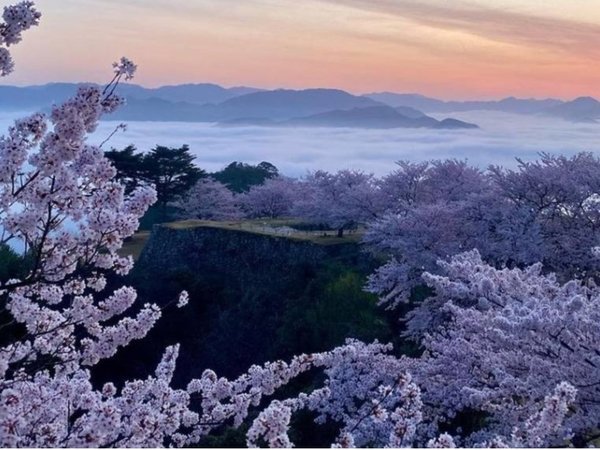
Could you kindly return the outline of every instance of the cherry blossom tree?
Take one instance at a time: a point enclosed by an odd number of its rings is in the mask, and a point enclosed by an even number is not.
[[[240,200],[225,185],[209,177],[201,179],[187,192],[182,200],[174,204],[176,206],[181,209],[180,216],[186,219],[229,220],[235,220],[243,217],[243,213],[240,207]]]
[[[292,212],[294,216],[305,219],[314,223],[326,225],[338,231],[338,236],[342,236],[344,231],[357,225],[376,219],[381,211],[380,197],[374,176],[360,171],[343,170],[334,174],[323,171],[317,171],[308,175],[302,183],[298,198]]]
[[[480,170],[470,166],[464,161],[451,159],[442,161],[437,160],[415,163],[407,161],[400,161],[395,164],[399,167],[379,181],[382,200],[384,204],[384,209],[388,212],[400,213],[415,205],[430,204],[438,202],[446,203],[466,200],[469,196],[480,193],[486,189],[484,175]]]
[[[488,231],[492,229],[500,229],[496,223],[506,219],[504,212],[494,215],[490,213],[490,205],[498,205],[497,196],[488,181],[479,170],[468,166],[465,161],[447,160],[419,163],[399,162],[396,170],[380,181],[381,196],[385,204],[385,212],[369,224],[364,240],[367,247],[376,252],[390,255],[390,261],[375,272],[370,278],[368,289],[378,294],[383,302],[393,307],[409,298],[413,288],[422,283],[421,275],[425,270],[434,271],[437,267],[437,260],[475,247],[479,248],[481,243],[491,243],[499,240]],[[511,239],[501,239],[509,248]]]
[[[408,299],[414,286],[422,284],[421,275],[424,271],[437,271],[437,259],[448,257],[473,248],[478,248],[485,259],[497,265],[531,264],[542,259],[544,255],[544,240],[540,226],[531,212],[522,208],[512,208],[497,190],[491,189],[486,193],[470,195],[465,201],[439,201],[408,207],[401,213],[389,213],[382,215],[380,219],[370,223],[363,240],[369,249],[392,256],[390,261],[376,271],[370,279],[370,289],[380,294],[382,301],[393,306]]]
[[[123,312],[135,300],[135,292],[125,287],[108,296],[98,307],[92,304],[90,293],[104,289],[106,271],[111,269],[118,273],[127,273],[132,261],[116,254],[123,241],[137,229],[139,217],[156,198],[152,189],[138,189],[125,199],[121,186],[113,181],[114,171],[99,147],[86,143],[86,135],[94,131],[101,115],[113,111],[123,101],[113,93],[120,79],[130,79],[136,67],[125,58],[115,65],[114,79],[104,90],[92,86],[81,87],[73,98],[53,109],[49,117],[39,113],[17,121],[0,140],[0,220],[3,245],[13,245],[29,256],[30,268],[27,275],[21,279],[7,280],[0,286],[4,308],[12,314],[14,322],[21,324],[25,336],[19,341],[11,343],[0,351],[0,376],[17,376],[22,373],[31,373],[51,362],[62,361],[68,365],[72,360],[93,361],[111,354],[129,340],[118,334],[118,327],[104,327],[102,323]],[[3,30],[19,29],[11,20],[25,28],[40,16],[29,1],[5,9]],[[156,309],[148,304],[129,325],[141,336],[157,315]],[[75,328],[86,330],[84,337],[75,339]]]
[[[492,181],[499,189],[511,208],[529,211],[540,230],[543,251],[540,259],[548,270],[552,270],[565,279],[594,275],[597,268],[595,257],[589,253],[589,248],[597,246],[600,240],[600,210],[598,200],[600,196],[600,158],[590,153],[580,153],[570,157],[541,154],[539,160],[531,162],[518,161],[519,165],[516,170],[507,170],[496,166],[489,168]]]
[[[298,181],[292,179],[279,176],[265,180],[263,184],[251,187],[249,191],[241,196],[242,205],[248,217],[255,218],[272,218],[289,217],[294,206],[299,188]]]
[[[388,211],[369,225],[364,241],[371,250],[389,255],[391,259],[371,276],[368,289],[378,294],[383,302],[392,307],[409,299],[415,286],[422,284],[421,275],[424,271],[436,272],[436,261],[474,248],[478,249],[484,260],[498,267],[524,267],[541,260],[546,271],[554,271],[561,280],[577,277],[597,276],[597,260],[589,250],[600,241],[598,200],[600,189],[600,159],[590,154],[583,153],[570,158],[546,155],[531,163],[520,162],[516,170],[505,170],[494,166],[485,174],[456,161],[418,164],[401,163],[398,170],[382,180],[382,192],[387,193]],[[418,339],[427,329],[426,321],[416,324],[409,321],[407,334]],[[390,198],[397,198],[396,207],[389,203]],[[437,313],[433,311],[422,311],[425,315]],[[426,302],[417,308],[427,308]]]
[[[415,380],[425,388],[422,400],[433,408],[427,413],[449,420],[461,411],[479,411],[488,416],[486,427],[466,443],[488,439],[494,434],[509,435],[515,427],[525,424],[529,431],[517,433],[526,446],[543,446],[562,441],[574,433],[582,438],[595,429],[600,419],[600,359],[596,344],[600,338],[599,312],[600,290],[595,284],[589,285],[575,279],[561,285],[554,275],[544,275],[540,263],[521,269],[497,269],[485,263],[477,251],[469,251],[440,264],[444,275],[424,274],[424,280],[436,293],[428,299],[430,310],[441,308],[448,317],[443,323],[431,328],[422,343],[426,353],[420,358],[405,361]],[[539,420],[549,423],[565,422],[563,427],[551,426],[556,430],[542,438],[526,421],[537,414]],[[547,405],[552,411],[538,414],[540,402],[557,387],[556,395],[566,398],[571,407]],[[557,403],[558,398],[546,402]]]

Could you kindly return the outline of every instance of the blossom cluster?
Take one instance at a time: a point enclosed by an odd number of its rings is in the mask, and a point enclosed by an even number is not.
[[[202,178],[190,189],[182,199],[173,205],[180,209],[180,217],[187,219],[220,220],[235,220],[243,217],[243,213],[240,206],[238,198],[223,184],[211,178]]]
[[[41,14],[36,10],[32,1],[23,1],[15,5],[5,6],[2,15],[3,22],[0,22],[0,76],[5,76],[12,72],[14,68],[14,63],[8,50],[7,47],[19,43],[22,38],[22,32],[34,26],[38,25]]]
[[[280,176],[265,180],[263,184],[251,187],[248,192],[241,195],[240,203],[246,216],[252,218],[273,218],[288,217],[292,214],[292,209],[298,197],[298,182],[291,178],[287,178]]]
[[[369,290],[379,295],[383,303],[391,307],[410,299],[415,287],[422,284],[421,274],[426,271],[434,273],[438,270],[437,261],[476,248],[485,261],[497,267],[523,267],[541,261],[546,272],[555,272],[562,282],[574,278],[596,277],[598,259],[591,250],[600,242],[600,211],[595,200],[600,192],[600,159],[590,153],[581,153],[571,157],[541,155],[540,160],[526,163],[521,161],[515,170],[492,167],[485,172],[469,166],[464,162],[451,160],[428,163],[400,163],[396,171],[383,179],[381,189],[388,204],[379,218],[369,224],[364,242],[372,251],[389,255],[390,260],[370,277]],[[419,340],[432,323],[421,319],[430,315],[435,322],[443,319],[430,301],[410,313],[420,317],[414,320],[409,316],[407,335]]]
[[[448,319],[432,328],[422,341],[425,352],[419,359],[404,358],[405,369],[410,371],[419,385],[427,387],[424,399],[431,409],[427,413],[449,422],[461,411],[477,411],[488,416],[487,426],[469,439],[467,443],[490,440],[497,435],[509,436],[521,446],[544,446],[561,442],[575,434],[583,437],[595,427],[600,416],[598,374],[600,359],[594,343],[600,339],[600,319],[597,306],[600,299],[599,287],[574,280],[561,285],[554,275],[543,275],[540,263],[524,269],[497,269],[483,262],[477,251],[471,251],[440,262],[443,275],[425,274],[424,281],[436,292],[428,309],[441,309]],[[543,401],[544,409],[538,412]]]
[[[49,117],[39,113],[15,122],[7,136],[0,139],[0,156],[3,162],[0,178],[0,219],[3,229],[2,244],[24,248],[23,253],[32,259],[31,270],[23,279],[8,280],[0,286],[7,310],[28,329],[29,335],[19,346],[29,346],[45,354],[60,354],[62,359],[81,357],[87,361],[111,355],[120,346],[129,341],[119,329],[136,330],[133,334],[141,338],[150,327],[141,321],[154,322],[159,314],[150,307],[143,309],[133,323],[125,322],[102,328],[101,323],[121,314],[132,304],[135,297],[131,292],[117,291],[99,306],[95,305],[91,293],[103,290],[107,270],[125,275],[132,266],[132,260],[117,253],[125,239],[133,234],[138,226],[138,220],[155,198],[154,190],[147,188],[139,189],[126,198],[120,185],[113,180],[114,170],[99,147],[86,143],[86,136],[94,131],[102,114],[113,110],[120,100],[103,94],[99,88],[87,86],[79,88],[75,96],[59,106],[54,107]],[[23,353],[10,347],[0,351],[1,365],[16,364],[24,358],[32,358],[31,351]],[[71,327],[84,327],[89,337],[81,340],[82,347],[73,346]],[[92,347],[97,356],[86,355]]]
[[[373,175],[353,170],[342,170],[335,173],[317,171],[308,175],[298,187],[297,198],[292,209],[292,215],[319,224],[323,224],[338,230],[338,234],[342,235],[345,229],[352,228],[377,218],[381,205],[377,185],[377,181]]]
[[[192,187],[181,200],[173,203],[179,210],[180,217],[187,219],[201,219],[221,221],[238,220],[245,217],[250,218],[268,218],[272,219],[291,216],[294,206],[301,197],[300,191],[302,185],[294,179],[282,177],[273,177],[265,180],[263,184],[250,187],[248,192],[235,194],[225,185],[211,178],[203,178]]]

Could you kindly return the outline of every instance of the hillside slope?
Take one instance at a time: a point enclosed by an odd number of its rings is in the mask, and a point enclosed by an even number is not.
[[[96,374],[99,380],[109,379],[111,372],[122,373],[127,377],[143,376],[152,370],[165,346],[180,342],[181,348],[175,384],[200,376],[205,368],[210,367],[225,376],[235,376],[254,364],[278,358],[288,358],[297,353],[326,350],[343,343],[348,336],[370,341],[374,339],[391,340],[393,335],[390,331],[395,321],[377,306],[373,296],[362,291],[367,275],[379,264],[362,252],[358,244],[350,239],[327,238],[323,241],[311,238],[277,236],[203,222],[192,226],[168,225],[155,226],[148,242],[142,252],[128,281],[138,289],[141,304],[153,301],[164,307],[174,300],[183,288],[190,292],[190,303],[184,308],[167,307],[159,323],[143,341],[136,342],[121,351],[113,360],[102,363]]]

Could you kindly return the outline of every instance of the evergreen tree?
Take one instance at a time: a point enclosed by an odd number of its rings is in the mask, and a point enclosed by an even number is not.
[[[195,158],[186,144],[178,148],[171,148],[163,146],[157,146],[144,156],[142,166],[142,178],[147,182],[153,185],[157,194],[157,203],[164,208],[170,202],[176,200],[186,193],[200,178],[204,176],[204,171],[195,166],[193,162]]]
[[[105,156],[110,159],[117,172],[115,178],[125,186],[125,192],[128,194],[141,184],[143,179],[143,169],[142,171],[144,155],[140,153],[136,153],[137,149],[134,145],[130,145],[122,150],[118,150],[114,148],[105,152]]]
[[[113,149],[104,153],[110,159],[117,171],[116,179],[124,185],[126,193],[133,191],[137,186],[150,185],[154,187],[157,193],[157,205],[160,211],[161,220],[165,220],[167,204],[180,199],[201,178],[205,175],[204,171],[195,166],[193,162],[195,158],[190,152],[189,148],[186,144],[179,148],[171,148],[164,146],[157,146],[148,153],[144,154],[136,152],[135,146],[131,145],[122,150]]]
[[[234,161],[220,171],[212,174],[214,179],[224,184],[233,191],[239,193],[248,191],[252,186],[261,185],[268,179],[276,177],[279,175],[278,169],[272,164],[268,162],[262,162],[254,166],[250,164]]]

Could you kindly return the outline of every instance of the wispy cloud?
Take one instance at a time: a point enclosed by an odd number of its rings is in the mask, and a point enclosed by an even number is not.
[[[466,32],[490,40],[511,44],[531,46],[564,52],[596,54],[600,54],[600,25],[592,23],[533,14],[527,14],[506,9],[461,1],[401,0],[322,0],[323,2],[346,6],[367,11],[381,13],[413,21],[422,25],[439,29]],[[501,2],[488,2],[499,6]]]
[[[600,12],[594,6],[597,0],[181,0],[35,0],[44,15],[41,26],[30,32],[14,52],[18,70],[0,84],[39,84],[51,81],[104,81],[111,61],[125,53],[140,66],[135,82],[152,85],[210,81],[226,85],[254,85],[260,87],[337,87],[356,92],[380,90],[413,91],[445,98],[503,97],[508,95],[573,97],[583,95],[600,95],[597,76],[600,70]]]

